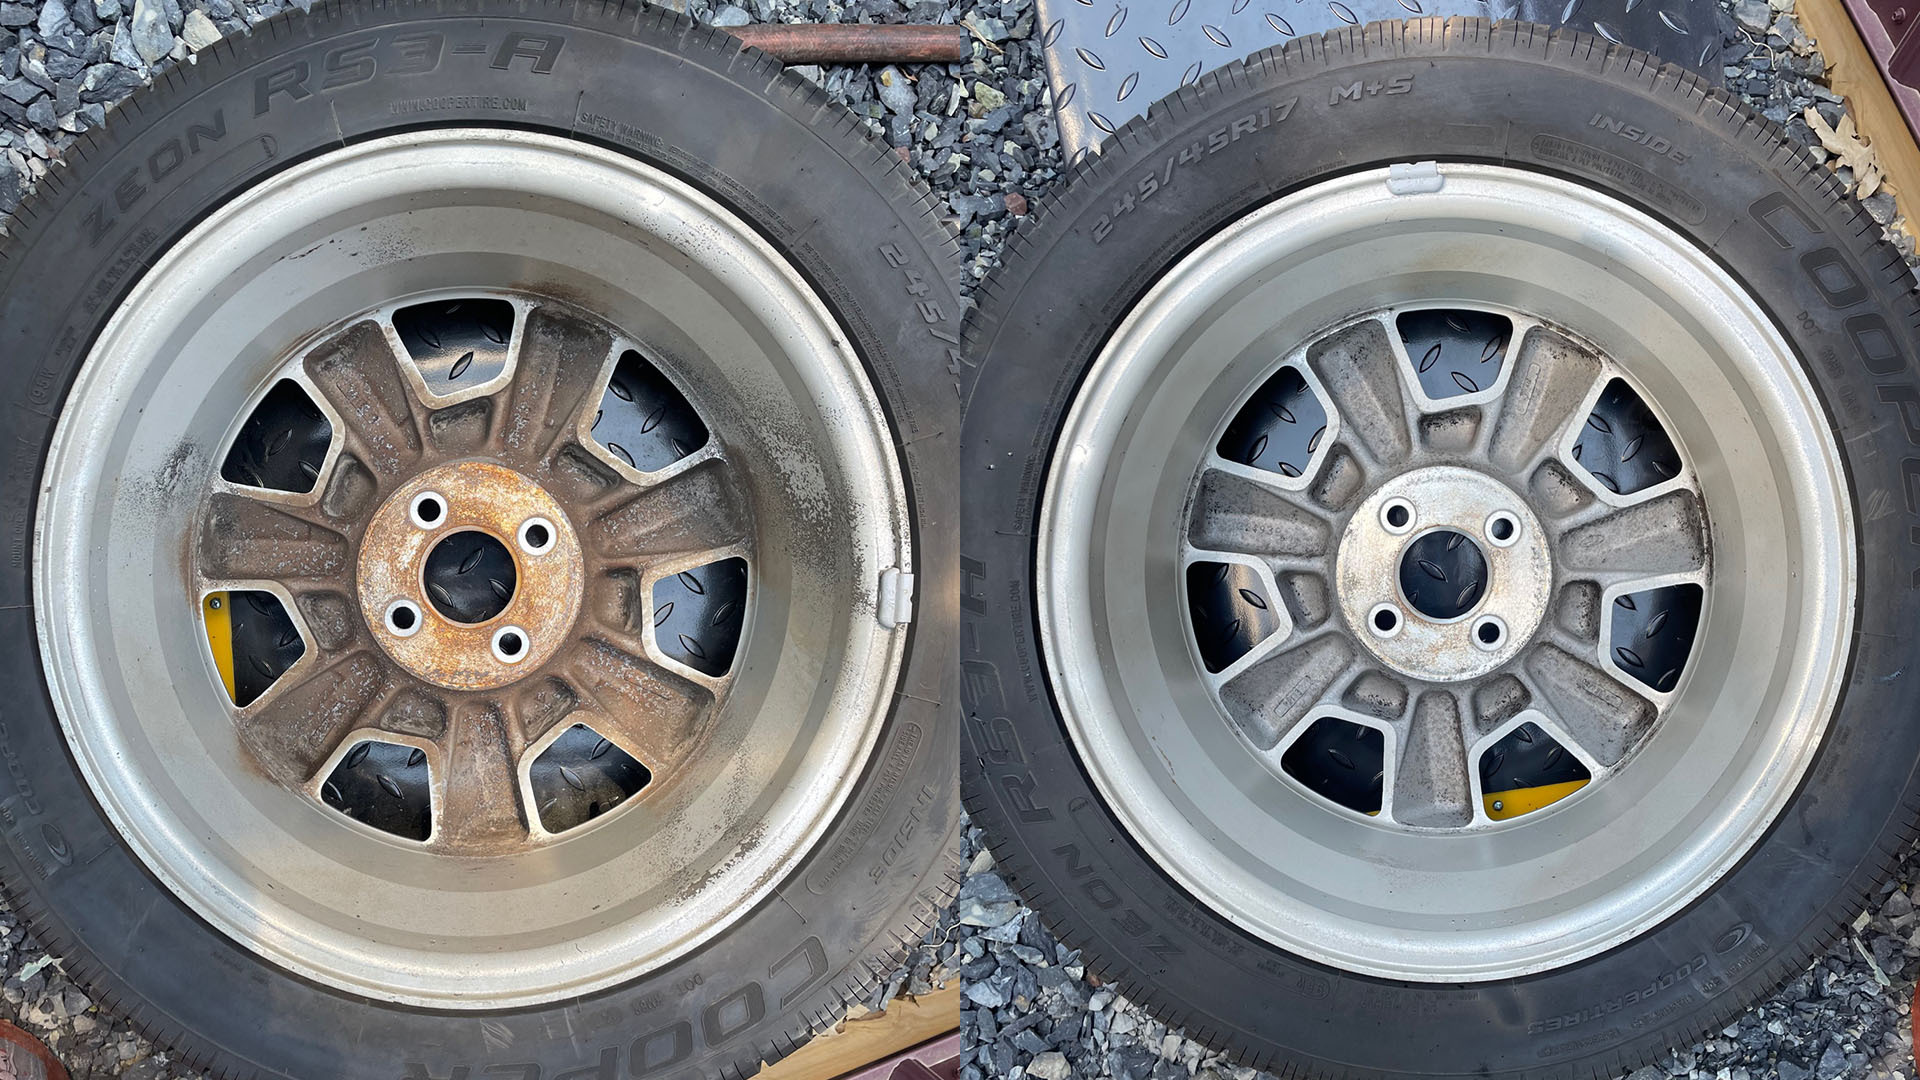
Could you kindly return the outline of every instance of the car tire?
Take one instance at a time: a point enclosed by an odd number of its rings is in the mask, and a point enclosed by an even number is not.
[[[721,32],[641,4],[433,3],[320,4],[212,45],[123,104],[107,128],[83,135],[0,237],[0,352],[12,387],[4,407],[6,568],[0,590],[11,697],[0,720],[1,877],[13,908],[95,999],[195,1065],[226,1077],[747,1076],[831,1024],[933,925],[955,886],[958,820],[953,721],[942,715],[957,625],[955,596],[952,448],[957,412],[947,342],[958,335],[957,252],[924,187],[822,91]],[[508,679],[499,706],[455,706],[463,677],[403,652],[429,601],[398,617],[299,584],[320,563],[354,581],[336,556],[274,563],[294,585],[241,584],[285,625],[292,602],[308,649],[324,653],[333,692],[427,687],[426,698],[363,699],[350,723],[312,697],[277,726],[361,733],[282,776],[243,752],[227,714],[246,715],[232,656],[254,656],[271,678],[292,670],[272,650],[302,646],[259,622],[223,584],[174,630],[163,690],[124,710],[94,708],[67,676],[148,653],[104,577],[51,570],[52,552],[107,551],[107,538],[48,547],[74,483],[51,478],[60,460],[148,491],[146,517],[264,488],[283,531],[360,545],[372,503],[349,491],[365,481],[388,493],[443,457],[466,470],[526,449],[532,428],[486,427],[500,387],[399,401],[394,371],[328,383],[354,362],[310,353],[285,375],[312,399],[284,416],[318,425],[306,488],[219,441],[292,462],[282,430],[177,439],[173,455],[141,457],[142,424],[195,413],[150,385],[132,413],[85,389],[134,352],[167,365],[210,352],[95,348],[149,299],[280,227],[316,230],[311,250],[269,250],[202,294],[229,296],[278,271],[302,300],[262,342],[352,350],[348,338],[307,339],[347,312],[327,300],[384,265],[393,298],[433,289],[505,290],[494,344],[517,350],[513,378],[593,379],[610,334],[624,333],[653,413],[630,418],[637,434],[704,401],[718,410],[661,461],[745,499],[744,520],[801,532],[724,535],[741,564],[724,604],[664,554],[705,543],[628,520],[626,556],[596,563],[595,544],[627,528],[596,512],[497,537],[531,587],[536,558],[580,540],[586,585],[522,607],[524,624],[468,633],[468,665],[519,663],[553,610],[633,584],[626,614],[601,612],[600,660],[542,668],[546,697]],[[687,759],[766,775],[710,811],[658,763],[561,712],[588,707],[608,724],[639,732],[648,708],[686,720]],[[547,427],[539,445],[573,448],[524,474],[555,492],[666,490],[678,482],[588,429]],[[760,713],[714,702],[777,702],[783,648],[848,659],[818,679],[847,695],[775,741],[701,735]],[[250,805],[306,837],[253,848],[249,859],[310,848],[327,872],[283,878],[265,864],[199,878],[184,864],[231,842]],[[340,896],[327,961],[274,899],[326,881],[406,881],[414,899]],[[680,834],[687,866],[665,868],[652,895],[594,876],[664,829],[671,806],[718,830]],[[236,395],[211,410],[268,409],[268,358],[236,346],[228,376],[157,383]],[[744,471],[713,480],[733,453],[742,460],[813,461],[806,516]],[[520,781],[495,768],[496,791],[453,804],[493,822],[483,828],[438,808],[464,763],[522,752]],[[389,340],[411,377],[457,379],[491,355],[479,336],[430,370],[417,326]],[[79,620],[103,632],[85,659],[51,651],[78,640],[47,623],[53,593],[100,586]],[[435,913],[466,911],[473,920],[469,976],[422,981],[435,947],[465,932]],[[214,763],[161,816],[201,822],[162,841],[155,776]],[[182,739],[141,728],[159,714],[220,719],[192,758],[169,758]],[[106,421],[118,461],[81,465],[89,439],[55,441],[83,413]],[[177,578],[211,549],[162,530],[153,580]],[[143,752],[96,755],[79,732],[116,711]],[[726,897],[702,896],[785,828],[785,853]],[[726,364],[757,356],[755,420],[736,415]],[[429,335],[494,333],[442,295]],[[293,219],[362,181],[400,203],[330,205],[296,227]],[[724,623],[732,662],[704,660],[697,636]],[[661,592],[672,587],[692,620],[673,638]],[[635,919],[679,937],[613,943]],[[201,243],[252,211],[262,216],[229,243]],[[468,886],[415,875],[464,865]],[[487,843],[517,868],[488,878]],[[466,215],[458,228],[419,230],[434,214]],[[661,801],[630,798],[649,768]],[[579,955],[605,947],[595,972],[567,967]],[[670,931],[667,914],[685,909],[704,924]],[[441,839],[480,846],[418,856]],[[629,321],[591,310],[614,297]],[[800,533],[845,524],[835,542]],[[472,513],[507,514],[488,494]]]
[[[1108,139],[1018,236],[967,332],[979,373],[963,426],[963,792],[1001,870],[1091,971],[1188,1036],[1251,1066],[1302,1077],[1613,1077],[1724,1024],[1834,943],[1914,837],[1920,733],[1915,731],[1916,505],[1903,478],[1920,456],[1920,392],[1911,355],[1920,313],[1908,270],[1862,207],[1778,128],[1684,70],[1590,35],[1515,22],[1427,17],[1300,39],[1202,77]],[[1543,544],[1538,581],[1483,512],[1527,509],[1521,534],[1625,506],[1650,483],[1698,484],[1709,525],[1647,519],[1618,533],[1620,560],[1652,559],[1735,606],[1768,527],[1738,515],[1717,474],[1756,500],[1772,486],[1769,456],[1824,445],[1825,555],[1795,565],[1841,590],[1826,608],[1797,607],[1746,662],[1697,607],[1667,671],[1635,680],[1618,648],[1663,636],[1682,617],[1631,621],[1618,576],[1579,581],[1597,550]],[[1798,390],[1791,423],[1758,403],[1708,409],[1677,337],[1621,360],[1620,393],[1556,390],[1556,372],[1596,373],[1596,342],[1623,342],[1663,321],[1601,281],[1656,248],[1730,285],[1702,326],[1742,316]],[[1779,737],[1783,778],[1692,770],[1654,713],[1709,686],[1763,685],[1822,641],[1821,724]],[[1641,462],[1663,423],[1685,477],[1604,478],[1598,430],[1630,392],[1651,402],[1610,451]],[[1541,472],[1500,471],[1506,430],[1564,392],[1564,414],[1538,427]],[[1426,549],[1385,563],[1433,520],[1471,540],[1479,569]],[[1673,820],[1730,822],[1767,794],[1713,859],[1697,855],[1705,824],[1665,845]],[[1539,590],[1470,642],[1500,577]],[[1433,602],[1418,583],[1444,571],[1482,591]],[[1665,893],[1634,908],[1604,882],[1658,880]],[[1656,814],[1624,841],[1600,807]],[[1555,749],[1557,774],[1538,756],[1517,781],[1518,740]],[[1744,451],[1707,431],[1718,417],[1749,425]],[[1638,877],[1600,869],[1637,842]],[[1594,890],[1577,901],[1554,891],[1562,879]],[[1745,731],[1772,723],[1753,697]]]

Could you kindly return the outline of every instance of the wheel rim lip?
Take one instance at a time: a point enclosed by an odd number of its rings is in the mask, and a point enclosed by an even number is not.
[[[682,956],[719,934],[798,870],[845,805],[879,737],[905,658],[906,636],[879,626],[876,589],[882,568],[912,566],[906,490],[889,424],[847,333],[795,268],[745,222],[694,188],[643,163],[587,144],[520,131],[450,129],[368,141],[301,164],[262,182],[191,229],[142,278],[103,330],[69,394],[51,444],[37,513],[34,549],[38,639],[51,697],[80,771],[116,830],[173,893],[217,929],[281,966],[327,986],[404,1005],[455,1009],[520,1007],[608,988]],[[66,612],[94,610],[105,591],[85,585],[95,535],[109,540],[111,509],[92,505],[116,419],[133,412],[126,389],[139,383],[142,361],[196,315],[195,289],[217,272],[195,269],[196,260],[231,269],[281,266],[304,229],[323,232],[353,210],[354,182],[385,183],[384,195],[462,190],[449,177],[460,166],[481,177],[471,188],[504,198],[546,198],[569,213],[600,215],[651,241],[676,268],[731,289],[719,298],[782,367],[742,384],[777,426],[805,404],[827,437],[813,474],[780,477],[827,515],[842,511],[829,484],[846,478],[842,549],[819,563],[842,560],[853,569],[835,612],[811,633],[810,646],[841,661],[792,724],[794,746],[753,767],[783,786],[758,801],[734,791],[735,814],[765,809],[768,818],[734,844],[736,850],[681,895],[658,887],[666,901],[623,923],[583,919],[584,931],[543,949],[514,949],[515,939],[481,938],[472,952],[446,953],[347,933],[266,896],[268,877],[243,859],[234,868],[226,841],[163,800],[182,794],[170,781],[164,794],[128,772],[157,753],[137,727],[105,731],[126,696],[108,627],[79,627]],[[265,230],[260,252],[222,255],[209,245],[288,206],[305,198],[311,218]],[[761,656],[758,693],[768,695],[795,681],[802,666],[790,648]],[[758,618],[771,633],[800,624],[796,600],[749,618],[734,671],[746,665]],[[259,793],[246,776],[217,776],[219,797],[244,810]],[[369,832],[355,849],[378,867],[404,845]],[[793,556],[783,572],[795,593],[814,588],[822,573]],[[156,579],[174,562],[168,551],[149,551]],[[770,402],[768,387],[790,386],[792,406]],[[725,762],[749,762],[749,750],[729,745]],[[575,833],[607,834],[605,817]],[[111,406],[88,417],[76,403]]]
[[[1710,325],[1724,333],[1730,321],[1780,365],[1764,377],[1770,403],[1804,418],[1825,415],[1789,347],[1745,290],[1698,249],[1647,216],[1595,191],[1556,178],[1495,166],[1447,164],[1441,193],[1388,199],[1385,170],[1372,170],[1317,184],[1250,213],[1178,263],[1131,309],[1098,354],[1064,422],[1043,493],[1036,546],[1035,607],[1050,688],[1079,760],[1124,829],[1175,881],[1217,913],[1276,946],[1318,962],[1360,974],[1416,982],[1458,982],[1526,976],[1596,955],[1654,926],[1711,887],[1768,828],[1804,774],[1825,732],[1844,672],[1854,604],[1852,518],[1837,450],[1821,419],[1810,455],[1797,446],[1781,451],[1795,490],[1826,509],[1840,526],[1817,539],[1802,592],[1822,617],[1789,682],[1801,707],[1768,734],[1737,786],[1723,777],[1712,789],[1726,805],[1700,815],[1701,847],[1725,849],[1662,875],[1655,867],[1632,878],[1611,919],[1592,919],[1592,903],[1555,914],[1527,910],[1514,928],[1488,931],[1461,918],[1435,919],[1424,929],[1380,925],[1375,916],[1406,913],[1362,906],[1299,881],[1288,895],[1258,854],[1205,808],[1229,804],[1214,788],[1244,779],[1250,757],[1200,729],[1211,720],[1163,695],[1135,700],[1140,680],[1164,681],[1176,662],[1145,652],[1139,662],[1117,660],[1130,644],[1173,637],[1164,622],[1114,642],[1103,586],[1152,574],[1167,554],[1145,544],[1112,557],[1094,552],[1095,536],[1165,537],[1160,520],[1185,514],[1178,504],[1156,505],[1162,477],[1182,472],[1184,464],[1141,465],[1141,479],[1119,494],[1107,475],[1112,461],[1166,462],[1169,445],[1198,446],[1204,436],[1143,444],[1138,435],[1157,406],[1176,412],[1208,392],[1198,389],[1169,403],[1153,399],[1168,384],[1197,375],[1165,358],[1207,345],[1228,352],[1265,345],[1250,332],[1211,341],[1199,314],[1227,311],[1233,298],[1255,295],[1261,278],[1352,243],[1356,226],[1392,229],[1457,212],[1465,195],[1484,216],[1562,239],[1603,216],[1637,239],[1660,238],[1665,266],[1611,243],[1608,252],[1633,271],[1727,304],[1728,318]],[[1302,332],[1260,355],[1276,358],[1369,306],[1324,297]],[[1534,838],[1564,820],[1564,807],[1593,801],[1577,797],[1523,818]],[[1234,368],[1233,385],[1258,386],[1264,371]],[[1114,622],[1141,620],[1142,609],[1126,605]],[[1405,890],[1415,882],[1409,874],[1390,885]],[[1283,811],[1326,810],[1303,803]],[[1130,683],[1126,671],[1151,671]]]

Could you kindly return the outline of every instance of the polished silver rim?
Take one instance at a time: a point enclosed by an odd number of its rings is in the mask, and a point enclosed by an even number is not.
[[[1581,185],[1496,166],[1444,165],[1435,184],[1405,185],[1384,169],[1321,183],[1247,215],[1178,264],[1121,322],[1070,409],[1041,511],[1036,599],[1052,687],[1081,760],[1135,839],[1185,887],[1219,913],[1282,948],[1345,970],[1422,982],[1489,980],[1554,969],[1633,938],[1701,894],[1755,843],[1796,787],[1824,734],[1842,678],[1854,599],[1853,527],[1838,452],[1798,360],[1753,299],[1709,257],[1661,223]]]
[[[261,184],[196,226],[133,288],[90,354],[59,422],[41,495],[36,555],[39,634],[48,680],[75,758],[111,820],[161,880],[211,924],[288,969],[355,994],[432,1007],[497,1008],[551,1001],[631,980],[709,940],[791,874],[841,806],[877,738],[903,658],[904,636],[879,610],[882,581],[911,573],[905,489],[881,408],[842,332],[798,273],[731,212],[656,169],[573,141],[507,131],[449,130],[368,142],[314,159]]]

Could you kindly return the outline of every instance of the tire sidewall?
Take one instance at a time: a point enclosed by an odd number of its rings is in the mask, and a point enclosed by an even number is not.
[[[1772,988],[1834,938],[1911,834],[1920,738],[1913,678],[1920,506],[1906,478],[1920,472],[1920,406],[1909,343],[1919,321],[1904,268],[1866,217],[1767,125],[1706,91],[1696,77],[1591,37],[1458,18],[1373,26],[1255,56],[1168,100],[1110,142],[1029,232],[968,339],[983,363],[962,431],[963,696],[967,802],[1022,892],[1099,971],[1166,1020],[1251,1065],[1338,1075],[1578,1076],[1630,1067],[1713,1027]],[[1850,480],[1863,580],[1844,696],[1808,778],[1762,843],[1707,895],[1654,931],[1603,955],[1540,977],[1468,986],[1415,985],[1351,976],[1280,952],[1187,895],[1131,841],[1079,762],[1053,705],[1032,600],[1038,507],[1055,440],[1079,382],[1122,314],[1167,268],[1225,223],[1304,184],[1349,171],[1423,160],[1490,162],[1554,173],[1604,190],[1667,222],[1712,253],[1753,292],[1793,345],[1828,411]]]
[[[49,176],[0,244],[0,357],[15,390],[0,413],[1,675],[16,690],[0,708],[0,877],[41,938],[104,1005],[221,1075],[559,1080],[742,1074],[785,1053],[867,991],[905,942],[934,924],[954,885],[956,724],[937,704],[953,692],[957,478],[951,465],[958,400],[949,347],[960,330],[953,245],[892,159],[822,92],[719,33],[652,9],[497,0],[320,6],[220,43],[127,103],[104,136],[85,136],[70,168]],[[764,902],[699,951],[613,990],[540,1008],[487,1013],[426,1011],[366,1001],[291,976],[194,918],[121,842],[73,764],[39,669],[31,590],[34,510],[44,454],[66,392],[100,327],[141,274],[179,235],[242,189],[294,163],[343,144],[417,127],[502,124],[587,139],[666,168],[752,222],[818,289],[861,355],[888,416],[910,494],[919,597],[903,674],[882,739],[838,819],[804,864]]]

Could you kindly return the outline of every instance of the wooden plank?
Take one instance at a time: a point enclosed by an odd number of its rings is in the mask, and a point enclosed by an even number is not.
[[[775,1064],[762,1067],[755,1080],[831,1080],[958,1029],[960,1016],[960,988],[956,979],[948,988],[914,998],[897,998],[884,1012],[845,1020],[836,1029],[823,1033]]]
[[[1814,38],[1826,63],[1830,87],[1845,99],[1859,134],[1874,149],[1886,177],[1886,186],[1901,199],[1900,214],[1910,215],[1914,212],[1908,203],[1920,197],[1920,152],[1873,58],[1841,0],[1798,0],[1795,13],[1810,36]]]

